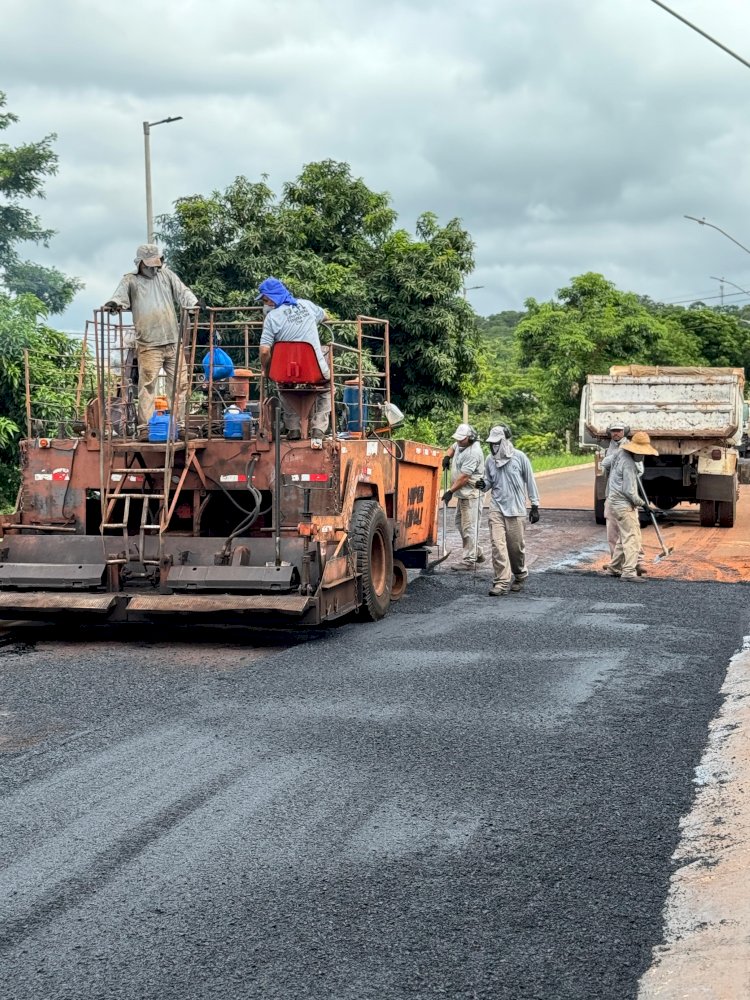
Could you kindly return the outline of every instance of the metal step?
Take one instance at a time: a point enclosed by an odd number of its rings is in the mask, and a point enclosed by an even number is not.
[[[0,611],[4,612],[15,611],[29,612],[34,611],[53,613],[61,611],[79,611],[104,613],[108,611],[116,601],[115,594],[82,594],[37,592],[32,593],[14,592],[0,593]]]
[[[137,596],[132,598],[128,606],[128,612],[173,613],[185,612],[200,613],[220,613],[226,611],[244,611],[253,612],[272,611],[300,615],[307,609],[311,601],[311,597],[296,595],[257,595],[249,596],[230,594],[222,594],[213,596],[197,595],[193,596],[173,595],[157,595]]]

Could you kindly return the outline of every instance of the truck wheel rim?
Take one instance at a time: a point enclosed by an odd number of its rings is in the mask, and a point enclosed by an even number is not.
[[[373,535],[370,556],[370,572],[373,588],[377,595],[382,595],[385,591],[387,586],[386,571],[386,566],[387,562],[386,557],[384,540],[380,530]]]

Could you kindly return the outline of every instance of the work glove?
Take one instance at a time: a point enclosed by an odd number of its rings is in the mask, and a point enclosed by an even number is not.
[[[112,313],[118,313],[122,311],[122,306],[114,301],[109,301],[104,304],[103,309],[104,311]]]
[[[643,508],[646,506],[645,502],[642,498],[638,497],[639,498],[636,498],[635,504],[636,508]]]
[[[449,504],[453,496],[453,492],[449,489],[443,493],[441,500],[447,505]]]
[[[442,469],[447,470],[450,468],[452,459],[451,460],[451,456],[445,455],[442,460]]]
[[[484,478],[479,478],[476,482],[475,486],[479,491],[483,493],[487,491],[487,486],[486,482]]]
[[[537,523],[540,518],[539,507],[536,505],[532,505],[529,514],[529,519],[530,523]]]

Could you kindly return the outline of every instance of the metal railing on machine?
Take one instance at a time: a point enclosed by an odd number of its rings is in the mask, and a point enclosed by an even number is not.
[[[258,306],[224,306],[182,312],[174,378],[168,380],[162,371],[156,392],[172,415],[177,412],[177,396],[183,372],[186,376],[185,432],[192,437],[208,440],[224,436],[226,415],[235,410],[249,415],[247,434],[257,430],[272,438],[273,420],[271,406],[276,394],[262,374],[259,353],[264,314]],[[331,320],[321,328],[322,345],[330,363],[331,432],[334,436],[359,437],[388,432],[387,406],[390,402],[390,357],[388,320],[360,315],[356,320]],[[81,345],[75,393],[75,410],[79,419],[85,416],[103,439],[136,439],[139,431],[137,416],[137,355],[134,326],[103,310],[97,310],[93,321],[88,322]]]

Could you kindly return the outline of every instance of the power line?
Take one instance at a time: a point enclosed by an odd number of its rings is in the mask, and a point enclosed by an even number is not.
[[[713,294],[711,295],[699,295],[684,299],[664,301],[664,304],[679,304],[690,303],[698,301],[708,301],[722,298],[722,295]],[[746,298],[750,297],[750,293],[744,292],[736,292],[728,293],[724,292],[723,299],[743,297]]]

